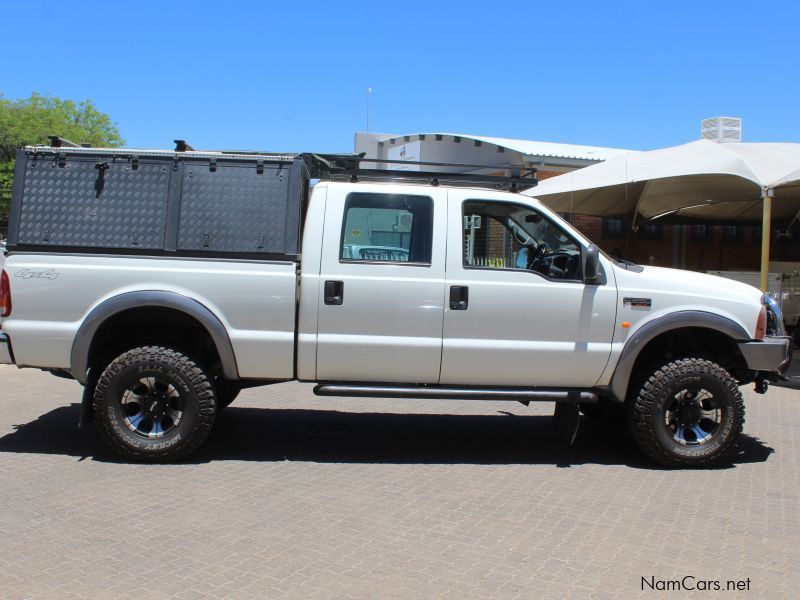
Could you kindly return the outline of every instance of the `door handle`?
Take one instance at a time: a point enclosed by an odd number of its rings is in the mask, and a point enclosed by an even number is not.
[[[324,303],[327,305],[343,305],[343,281],[325,281],[324,290]]]
[[[467,310],[468,306],[468,286],[450,286],[450,296],[449,301],[451,310]]]

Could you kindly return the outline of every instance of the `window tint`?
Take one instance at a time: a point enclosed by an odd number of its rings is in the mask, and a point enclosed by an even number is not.
[[[464,247],[464,265],[474,267],[527,270],[536,272],[550,279],[581,280],[581,256],[579,244],[557,225],[530,208],[521,205],[480,201],[469,201],[464,203],[463,211]]]
[[[352,193],[346,200],[339,260],[346,261],[409,262],[430,264],[431,258],[433,223],[433,201],[430,197],[387,194]]]

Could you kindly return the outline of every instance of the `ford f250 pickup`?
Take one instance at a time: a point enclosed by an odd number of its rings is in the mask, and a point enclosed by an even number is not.
[[[745,408],[739,386],[753,382],[761,393],[787,367],[791,351],[776,304],[752,286],[698,273],[636,265],[607,256],[572,226],[533,198],[484,186],[447,185],[446,178],[414,183],[366,181],[355,174],[343,181],[321,181],[310,189],[307,167],[297,156],[199,152],[91,149],[58,146],[21,148],[16,165],[7,253],[0,290],[0,363],[44,369],[76,380],[84,386],[82,421],[95,420],[104,440],[124,458],[147,461],[177,460],[190,454],[206,439],[217,415],[244,387],[296,380],[315,383],[319,395],[556,402],[556,414],[625,412],[634,442],[652,459],[666,466],[708,466],[722,461],[743,428]]]

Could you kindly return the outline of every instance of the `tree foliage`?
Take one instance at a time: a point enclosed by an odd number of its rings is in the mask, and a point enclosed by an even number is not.
[[[47,144],[49,135],[58,135],[76,143],[102,147],[120,147],[124,142],[117,128],[108,115],[99,111],[91,100],[85,100],[77,103],[72,100],[65,100],[52,96],[33,93],[30,97],[16,100],[7,99],[0,93],[0,223],[6,220],[10,198],[16,149],[24,145]]]

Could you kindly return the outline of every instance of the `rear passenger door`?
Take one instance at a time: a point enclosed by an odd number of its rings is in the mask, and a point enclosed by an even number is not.
[[[317,381],[415,383],[438,383],[440,370],[445,288],[446,196],[444,191],[433,188],[420,188],[400,194],[390,193],[387,185],[340,186],[331,185],[328,191],[321,265],[317,349]]]

